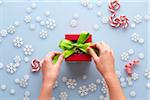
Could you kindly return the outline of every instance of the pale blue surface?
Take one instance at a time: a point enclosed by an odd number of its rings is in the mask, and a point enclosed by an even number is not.
[[[130,58],[136,58],[139,52],[143,52],[145,54],[145,58],[135,70],[140,76],[139,80],[135,82],[133,87],[128,87],[124,89],[128,100],[150,100],[148,96],[148,89],[145,88],[145,84],[147,80],[143,75],[144,69],[148,67],[148,23],[144,21],[144,22],[140,24],[134,29],[129,28],[126,30],[118,29],[114,29],[107,25],[101,23],[101,18],[96,16],[97,11],[102,11],[103,16],[110,16],[109,12],[107,9],[107,2],[104,2],[101,7],[97,7],[93,2],[94,10],[89,10],[81,6],[79,2],[47,2],[37,2],[38,7],[31,15],[34,20],[37,15],[42,15],[44,19],[44,12],[48,10],[50,11],[50,17],[56,19],[57,26],[55,30],[49,31],[49,35],[47,39],[43,40],[39,39],[39,33],[41,30],[46,28],[42,27],[33,20],[32,23],[36,23],[36,31],[29,31],[29,25],[24,23],[23,19],[26,14],[25,9],[32,3],[28,2],[17,2],[20,0],[16,0],[16,2],[7,2],[0,6],[0,29],[5,28],[9,25],[15,23],[13,22],[17,20],[21,22],[21,26],[17,28],[17,32],[13,36],[9,35],[3,42],[0,46],[0,62],[3,62],[5,65],[12,61],[13,56],[18,55],[24,58],[23,50],[14,48],[12,44],[12,40],[17,36],[23,37],[25,44],[32,44],[35,50],[34,54],[29,59],[36,58],[41,58],[45,56],[49,51],[62,51],[58,47],[59,41],[64,38],[65,33],[79,33],[83,31],[88,31],[93,34],[93,42],[97,42],[103,40],[107,42],[115,51],[116,65],[116,69],[119,69],[125,77],[124,66],[125,63],[120,60],[120,55],[123,51],[127,51],[129,48],[133,48],[135,50],[135,54]],[[68,64],[63,61],[62,69],[60,74],[58,88],[55,89],[53,94],[58,100],[58,96],[59,92],[63,91],[67,92],[69,96],[69,100],[98,100],[100,93],[100,86],[95,93],[90,93],[88,96],[82,97],[79,96],[77,90],[80,85],[87,84],[94,82],[96,78],[99,78],[99,74],[96,70],[95,66],[92,62],[88,64]],[[27,64],[22,61],[21,66],[15,74],[11,75],[5,72],[6,69],[0,70],[0,84],[7,84],[8,90],[4,92],[0,91],[0,100],[21,100],[25,90],[29,90],[32,94],[31,96],[31,100],[36,100],[39,94],[41,83],[41,73],[34,74],[30,73],[30,67],[30,63]],[[132,2],[124,2],[126,3],[121,2],[121,9],[117,13],[117,15],[124,14],[130,18],[138,14],[144,15],[148,13],[148,2],[145,0],[142,1],[138,0],[132,0]],[[64,83],[62,83],[61,78],[64,75],[73,78],[77,79],[78,85],[75,90],[68,90]],[[21,88],[13,82],[15,78],[22,78],[25,73],[30,74],[29,86],[25,89]],[[130,35],[134,32],[139,33],[145,40],[144,45],[134,44],[130,39]],[[79,23],[77,28],[70,28],[69,23],[72,18],[73,13],[79,13],[80,17],[79,19]],[[137,92],[137,96],[134,98],[129,97],[129,91],[134,90]],[[16,90],[16,94],[17,95],[13,96],[8,93],[10,88],[14,88]],[[93,29],[93,25],[98,24],[100,25],[100,29],[97,33]],[[84,81],[80,79],[82,74],[88,74],[88,79]]]

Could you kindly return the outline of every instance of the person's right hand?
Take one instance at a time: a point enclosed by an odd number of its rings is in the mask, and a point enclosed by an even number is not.
[[[114,74],[115,72],[114,66],[115,62],[113,52],[111,48],[105,43],[103,42],[98,43],[94,44],[94,48],[95,46],[99,51],[100,54],[99,57],[91,47],[88,47],[87,50],[89,53],[93,58],[95,63],[98,70],[102,75],[104,77],[108,75]]]

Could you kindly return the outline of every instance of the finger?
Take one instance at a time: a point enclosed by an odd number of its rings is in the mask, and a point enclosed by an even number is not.
[[[99,58],[98,57],[95,52],[92,48],[88,47],[87,50],[91,56],[92,56],[95,61]]]
[[[96,43],[96,48],[101,52],[103,52],[105,49],[104,44],[103,46],[102,42],[98,43]]]
[[[62,63],[63,59],[64,59],[63,54],[61,54],[58,59],[57,63],[56,63],[59,67]]]
[[[54,52],[50,52],[47,56],[47,60],[48,58],[51,62],[52,61],[55,55],[60,54],[62,53],[58,52],[52,51]]]
[[[105,42],[102,42],[103,46],[110,51],[111,49],[109,45]]]

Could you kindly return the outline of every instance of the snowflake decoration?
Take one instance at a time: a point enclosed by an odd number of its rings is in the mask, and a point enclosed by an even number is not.
[[[31,94],[30,91],[25,91],[23,98],[23,100],[30,100],[30,98]]]
[[[123,52],[121,55],[121,60],[123,61],[127,61],[129,59],[129,55],[128,52]]]
[[[29,15],[27,15],[27,17],[26,15],[24,19],[25,23],[30,23],[32,19],[33,18]]]
[[[25,45],[25,47],[23,49],[24,53],[27,57],[28,54],[29,56],[32,55],[32,54],[34,50],[32,47],[32,45]]]
[[[10,94],[13,95],[16,93],[15,89],[10,89]]]
[[[130,95],[131,97],[135,97],[136,96],[136,92],[134,91],[130,91]]]
[[[148,79],[150,79],[150,68],[146,68],[148,69],[145,69],[144,74],[144,76]]]
[[[22,38],[17,36],[13,41],[14,48],[15,47],[16,47],[20,48],[23,44],[23,39]]]
[[[139,75],[138,74],[134,72],[131,77],[131,79],[135,81],[139,79]]]
[[[87,7],[89,5],[90,1],[88,0],[82,0],[80,1],[82,6]]]
[[[4,91],[8,88],[7,87],[5,84],[2,84],[0,87],[1,90]]]
[[[108,94],[108,88],[104,79],[101,81],[102,86],[101,91],[103,94]]]
[[[77,83],[75,79],[68,79],[66,82],[67,87],[70,89],[74,89],[77,85]]]
[[[94,83],[92,83],[88,85],[88,87],[89,91],[93,92],[97,90],[97,85]]]
[[[6,66],[6,71],[11,74],[13,74],[17,71],[17,67],[16,64],[11,63]]]
[[[50,18],[50,20],[49,18],[46,22],[46,26],[47,28],[52,30],[53,29],[56,27],[56,21],[55,20]]]
[[[3,29],[0,31],[0,36],[2,37],[6,37],[8,33],[7,34],[7,30]]]
[[[15,63],[20,63],[21,61],[21,57],[19,56],[15,56],[13,59]]]
[[[59,96],[60,100],[67,100],[68,96],[68,94],[64,91],[65,92],[60,92]]]
[[[104,17],[101,19],[102,23],[107,24],[109,20],[108,17]]]
[[[150,89],[150,83],[146,83],[146,88]]]
[[[25,74],[27,75],[22,76],[24,77],[20,79],[16,79],[15,81],[16,85],[17,83],[20,87],[25,88],[28,86],[29,77],[30,79],[29,75]]]
[[[137,24],[141,23],[142,21],[142,16],[138,15],[136,15],[135,17],[134,15],[133,21]]]
[[[80,96],[84,96],[88,95],[89,90],[87,86],[85,85],[81,86],[80,85],[78,92],[80,95]]]
[[[102,82],[101,81],[100,79],[96,79],[95,83],[98,85]]]
[[[57,88],[58,86],[58,81],[56,81],[53,87],[53,88]]]
[[[55,100],[55,97],[53,96],[50,98],[53,100]]]
[[[17,31],[16,30],[15,26],[11,25],[9,27],[8,25],[7,32],[8,33],[13,34]]]
[[[138,33],[133,33],[131,36],[131,40],[134,42],[136,42],[140,44],[144,44],[144,39],[141,37],[140,36]]]
[[[132,86],[133,85],[132,78],[131,77],[127,77],[126,80],[128,86]]]
[[[74,28],[75,27],[77,27],[78,23],[78,21],[73,19],[72,21],[71,19],[70,26]]]
[[[128,52],[129,55],[133,55],[134,54],[134,50],[133,49],[129,49]]]
[[[63,82],[67,82],[68,78],[65,76],[63,76],[62,79]]]
[[[41,40],[42,39],[46,39],[48,36],[48,32],[43,30],[42,30],[39,35],[40,35]]]

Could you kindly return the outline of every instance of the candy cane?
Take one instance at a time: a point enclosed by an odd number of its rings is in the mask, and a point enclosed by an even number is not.
[[[128,75],[131,76],[133,72],[133,68],[140,63],[140,60],[138,59],[136,59],[130,62],[125,65],[125,70]]]
[[[109,22],[112,27],[116,28],[120,27],[125,28],[127,28],[129,24],[129,19],[125,16],[124,15],[119,17],[115,18],[116,14],[116,11],[120,8],[120,4],[119,3],[117,0],[112,0],[109,4],[109,10],[112,14],[111,15],[109,18]]]
[[[36,59],[33,59],[31,63],[32,68],[32,72],[37,72],[41,69],[40,60]]]

